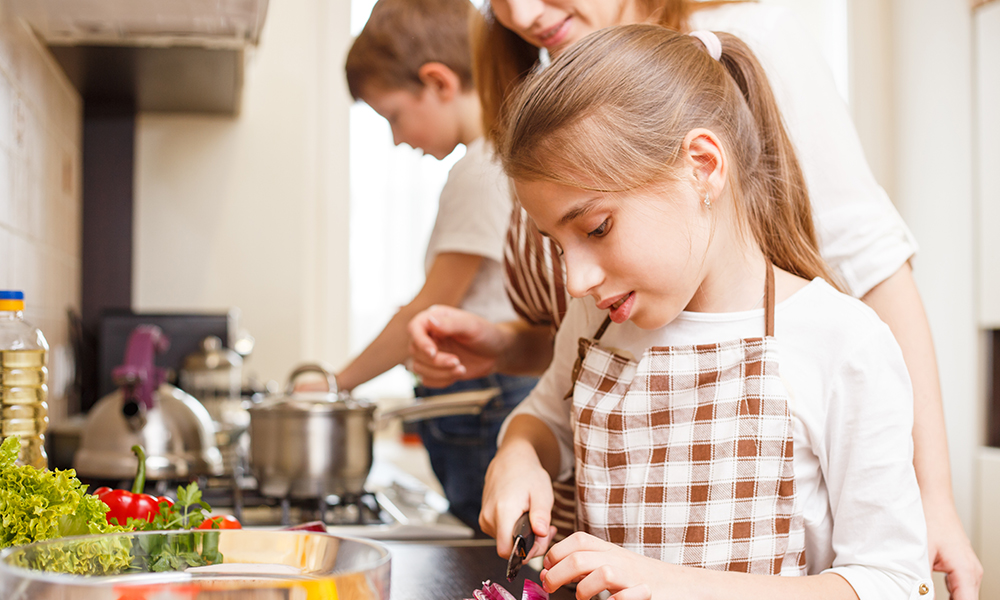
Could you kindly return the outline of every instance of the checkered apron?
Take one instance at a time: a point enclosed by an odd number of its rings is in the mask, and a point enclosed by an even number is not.
[[[574,371],[573,404],[578,526],[582,530],[636,552],[674,564],[761,574],[805,575],[803,515],[795,512],[792,427],[787,392],[779,377],[773,327],[773,270],[768,264],[765,298],[765,337],[694,346],[653,347],[637,362],[613,353],[597,344],[607,322],[593,339],[580,339],[580,358]]]

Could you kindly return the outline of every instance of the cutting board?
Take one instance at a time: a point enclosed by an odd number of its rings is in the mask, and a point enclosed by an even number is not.
[[[484,580],[490,580],[499,583],[520,600],[525,576],[540,583],[538,572],[525,565],[514,582],[507,582],[505,577],[506,561],[497,556],[494,542],[490,540],[469,540],[437,544],[424,543],[385,542],[392,555],[391,570],[391,600],[461,600],[472,597],[472,591],[481,587]],[[561,589],[550,596],[554,600],[574,600],[574,593],[566,589]]]

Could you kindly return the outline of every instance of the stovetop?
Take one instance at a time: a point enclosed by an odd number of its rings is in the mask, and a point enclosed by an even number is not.
[[[346,536],[388,540],[459,540],[474,537],[474,531],[448,512],[448,501],[415,478],[391,464],[376,462],[366,484],[366,492],[356,496],[303,499],[279,499],[260,496],[252,478],[240,478],[238,486],[231,477],[205,480],[203,496],[217,514],[234,514],[245,527],[278,528],[314,521],[325,522],[328,532]]]

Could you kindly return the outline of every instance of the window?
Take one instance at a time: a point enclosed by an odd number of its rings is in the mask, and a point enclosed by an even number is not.
[[[437,210],[437,199],[451,166],[465,153],[463,145],[441,162],[407,146],[394,147],[389,124],[364,103],[357,103],[350,110],[350,264],[351,312],[350,345],[352,357],[356,355],[375,338],[399,307],[409,302],[423,285],[425,250]],[[412,395],[413,377],[401,367],[397,367],[357,389],[359,395],[372,397]],[[357,36],[370,14],[374,0],[352,0],[352,34]]]

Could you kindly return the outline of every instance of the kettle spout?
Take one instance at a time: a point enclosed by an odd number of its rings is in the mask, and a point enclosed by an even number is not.
[[[136,399],[133,388],[128,388],[124,401],[121,408],[121,412],[128,427],[133,433],[137,433],[143,429],[147,422],[147,409],[146,404]]]

